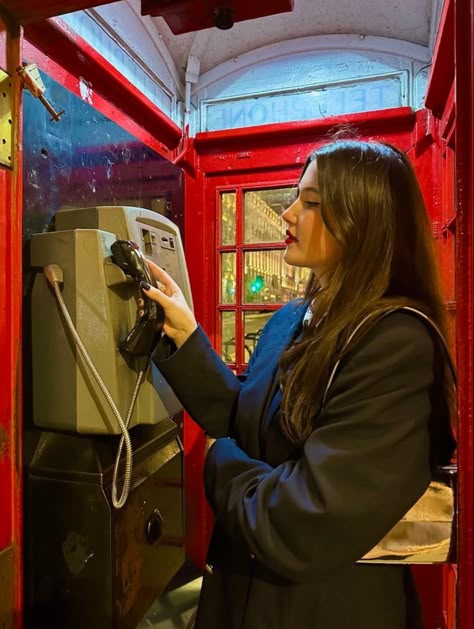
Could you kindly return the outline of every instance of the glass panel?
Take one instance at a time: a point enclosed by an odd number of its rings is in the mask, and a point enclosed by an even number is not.
[[[244,253],[244,270],[243,303],[284,303],[303,295],[306,283],[310,276],[310,269],[290,266],[283,260],[284,249],[275,249],[273,250],[252,251]]]
[[[286,227],[281,217],[282,212],[291,204],[295,197],[296,193],[296,186],[291,187],[261,190],[248,191],[244,193],[244,243],[281,242],[284,240],[285,236]]]
[[[234,311],[226,312],[221,312],[221,345],[222,351],[221,353],[223,360],[229,363],[236,363],[235,340],[235,334],[236,314]]]
[[[261,311],[250,311],[244,313],[244,362],[248,363],[249,360],[254,350],[259,337],[265,324],[275,312]]]
[[[236,195],[235,191],[230,193],[221,193],[221,245],[231,245],[235,244],[236,232]]]
[[[235,304],[236,284],[236,252],[221,253],[221,286],[220,303],[225,304]]]
[[[325,85],[313,85],[304,90],[296,89],[286,93],[278,93],[278,84],[288,77],[286,68],[279,76],[270,76],[269,72],[281,71],[262,63],[260,72],[266,71],[265,78],[256,78],[255,66],[252,70],[252,83],[257,86],[262,81],[271,82],[274,93],[262,92],[250,96],[232,95],[228,98],[205,102],[201,105],[203,113],[201,130],[211,131],[221,129],[230,129],[297,120],[312,120],[358,112],[379,110],[409,105],[416,109],[422,107],[428,75],[426,72],[417,72],[413,94],[408,93],[409,70],[400,68],[396,71],[387,64],[373,62],[369,59],[355,61],[344,55],[346,59],[339,57],[339,62],[332,58],[333,66],[328,65],[328,57],[321,63],[310,60],[311,70],[304,71],[299,65],[299,77],[312,76],[313,80],[319,74],[318,80]],[[249,89],[248,76],[245,76],[245,89]],[[233,85],[243,87],[237,77]],[[382,73],[386,76],[369,76]],[[366,67],[361,73],[361,65]],[[328,81],[335,84],[327,86]],[[325,68],[322,72],[318,68]],[[359,75],[356,79],[353,74]]]

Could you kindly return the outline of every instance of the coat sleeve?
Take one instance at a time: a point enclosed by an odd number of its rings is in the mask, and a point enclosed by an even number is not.
[[[238,398],[241,388],[251,370],[259,351],[260,341],[251,357],[246,371],[237,377],[214,350],[208,338],[200,325],[178,350],[170,342],[163,339],[154,352],[153,361],[172,389],[189,415],[212,437],[231,436],[233,419]]]
[[[430,389],[433,382],[433,342],[424,324],[407,313],[397,313],[388,316],[374,326],[348,357],[332,385],[324,411],[318,419],[315,429],[304,445],[302,457],[273,468],[264,462],[251,459],[230,439],[219,439],[209,451],[205,465],[206,494],[219,522],[232,539],[240,540],[258,560],[280,576],[297,581],[326,576],[358,560],[382,538],[420,497],[430,482],[428,421],[431,412]]]

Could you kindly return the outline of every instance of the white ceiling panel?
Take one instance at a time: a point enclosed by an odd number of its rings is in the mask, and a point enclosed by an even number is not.
[[[433,8],[440,4],[431,0],[341,0],[295,0],[293,12],[270,16],[238,23],[229,30],[224,31],[214,28],[199,32],[180,35],[174,35],[162,17],[151,18],[159,38],[163,40],[179,70],[184,71],[190,53],[197,54],[193,49],[194,40],[198,37],[201,66],[200,71],[204,73],[226,61],[257,48],[278,42],[307,36],[337,34],[351,34],[370,35],[393,38],[429,47]]]

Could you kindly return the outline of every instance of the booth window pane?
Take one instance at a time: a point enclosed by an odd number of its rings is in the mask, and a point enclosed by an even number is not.
[[[221,245],[234,245],[236,240],[236,192],[231,192],[229,193],[221,193]]]
[[[272,249],[268,250],[248,251],[244,253],[243,304],[259,303],[272,304],[285,303],[303,295],[305,287],[310,275],[309,269],[291,266],[285,263],[283,257],[284,249]]]
[[[221,354],[222,358],[225,362],[232,363],[236,362],[235,328],[236,324],[236,315],[235,311],[225,311],[221,313]]]
[[[296,191],[295,187],[290,187],[247,191],[244,195],[244,244],[272,242],[280,242],[284,241],[286,228],[281,217],[282,212],[291,204],[295,197]]]
[[[271,317],[274,313],[274,311],[246,311],[244,314],[244,362],[248,363],[265,324]]]
[[[221,263],[220,267],[221,271],[221,279],[220,286],[221,284],[220,304],[235,304],[236,296],[236,252],[228,252],[226,253],[221,253],[220,258]]]

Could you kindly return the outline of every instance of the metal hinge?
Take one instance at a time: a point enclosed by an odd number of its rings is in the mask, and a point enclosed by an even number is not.
[[[46,89],[42,79],[37,65],[33,63],[29,63],[17,68],[17,73],[23,84],[35,98],[38,98],[52,116],[51,121],[59,121],[61,116],[65,113],[65,110],[57,111],[54,108],[49,102],[44,95]]]
[[[0,69],[0,163],[11,168],[13,165],[12,155],[13,137],[12,104],[12,79],[10,75]]]

